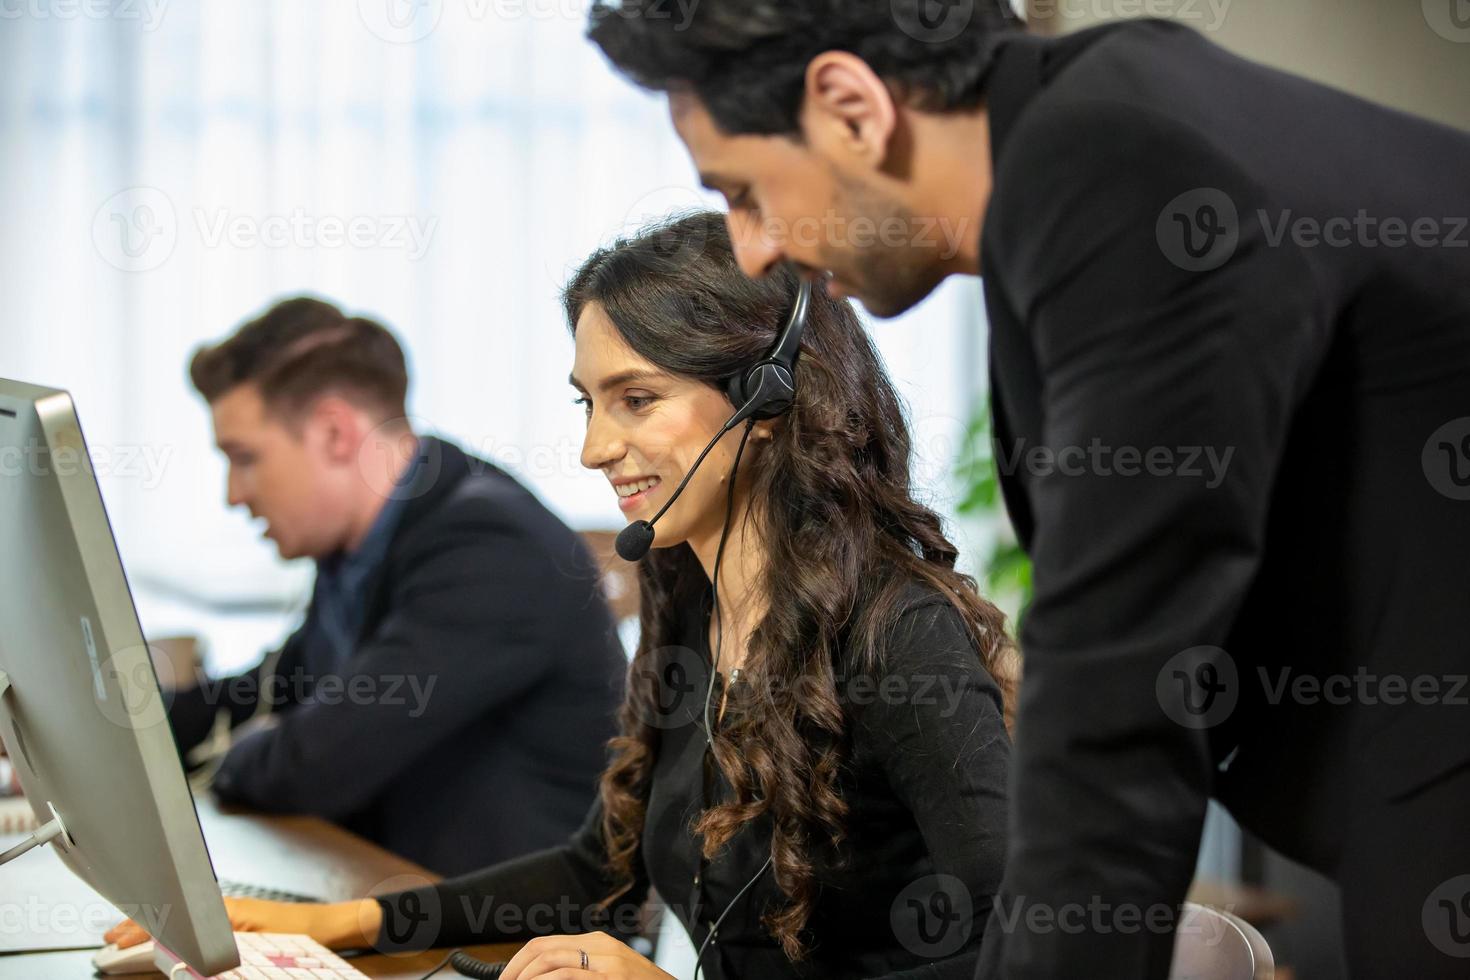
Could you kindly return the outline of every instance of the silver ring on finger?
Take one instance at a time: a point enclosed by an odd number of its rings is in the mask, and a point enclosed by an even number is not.
[[[588,971],[590,970],[588,953],[583,949],[579,949],[578,951],[580,955],[580,969],[584,971]]]

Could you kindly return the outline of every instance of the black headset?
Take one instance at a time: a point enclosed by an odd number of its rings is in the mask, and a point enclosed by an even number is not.
[[[805,327],[811,299],[811,282],[802,278],[790,312],[774,346],[765,358],[749,368],[732,375],[726,382],[726,391],[732,405],[739,407],[725,427],[726,431],[746,418],[761,419],[774,418],[789,410],[795,400],[795,364]]]

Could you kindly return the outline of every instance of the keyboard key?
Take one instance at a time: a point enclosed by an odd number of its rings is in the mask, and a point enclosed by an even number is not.
[[[215,980],[370,980],[364,974],[354,968],[345,960],[307,936],[269,933],[236,933],[235,937],[241,958],[241,967],[216,976]]]

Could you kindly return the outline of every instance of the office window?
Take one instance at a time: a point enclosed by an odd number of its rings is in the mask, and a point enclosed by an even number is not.
[[[0,25],[0,216],[0,374],[72,389],[84,420],[118,538],[150,632],[188,627],[198,607],[246,617],[253,627],[215,625],[216,666],[237,664],[283,633],[310,580],[310,568],[285,568],[245,515],[225,510],[223,462],[212,448],[208,414],[186,383],[188,353],[285,295],[310,291],[382,320],[398,332],[412,357],[411,411],[421,425],[508,466],[577,528],[622,526],[605,479],[578,466],[582,417],[565,382],[572,351],[556,297],[568,273],[598,243],[669,210],[721,203],[700,191],[659,100],[617,78],[582,35],[585,4],[563,0],[298,3],[140,2],[99,15],[87,4],[19,8]],[[876,324],[875,333],[914,412],[922,478],[930,500],[947,513],[954,496],[947,474],[984,370],[978,285],[953,283],[904,321]]]

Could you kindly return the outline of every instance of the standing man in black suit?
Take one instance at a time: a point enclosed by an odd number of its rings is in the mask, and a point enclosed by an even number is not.
[[[986,937],[981,975],[1015,977],[1162,977],[1168,969],[1175,911],[1191,879],[1206,801],[1213,794],[1265,841],[1341,883],[1348,955],[1356,976],[1460,977],[1470,948],[1470,712],[1465,706],[1470,642],[1470,136],[1235,57],[1179,26],[1145,20],[1047,41],[1020,33],[1003,7],[919,0],[788,0],[770,5],[704,0],[688,24],[675,25],[654,3],[595,7],[589,36],[637,83],[667,93],[672,119],[707,185],[726,194],[741,264],[754,277],[787,259],[886,317],[912,307],[950,273],[984,276],[996,435],[1008,509],[1034,561],[1035,597],[1021,634],[1025,660],[1008,869]]]
[[[176,693],[168,714],[181,749],[192,750],[217,730],[234,732],[212,782],[223,799],[268,811],[309,813],[331,819],[441,874],[460,873],[559,844],[574,832],[594,799],[628,665],[600,589],[599,568],[579,537],[509,474],[445,441],[414,432],[404,411],[408,376],[401,346],[385,326],[302,296],[278,304],[224,340],[195,353],[190,376],[211,409],[217,443],[229,462],[227,500],[261,520],[283,558],[312,558],[318,567],[312,600],[302,627],[253,670]]]

